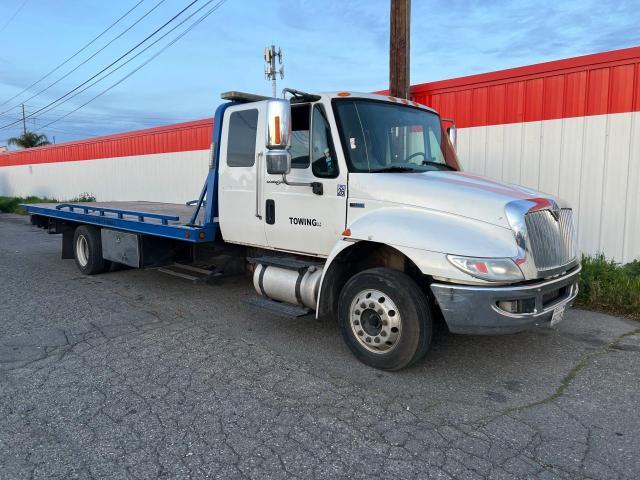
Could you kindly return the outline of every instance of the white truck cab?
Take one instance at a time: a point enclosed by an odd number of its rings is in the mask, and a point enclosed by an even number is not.
[[[454,149],[437,113],[426,106],[392,97],[350,92],[311,94],[291,90],[291,100],[268,99],[243,103],[226,109],[220,148],[219,183],[219,224],[224,241],[277,252],[279,256],[255,259],[254,282],[257,292],[271,299],[314,307],[318,316],[336,314],[348,345],[361,360],[378,368],[397,369],[418,360],[427,350],[435,317],[441,316],[453,333],[488,334],[514,333],[537,323],[557,321],[577,294],[579,268],[571,208],[562,201],[528,188],[502,183],[462,172]],[[308,268],[302,264],[286,265],[290,259],[311,261]]]

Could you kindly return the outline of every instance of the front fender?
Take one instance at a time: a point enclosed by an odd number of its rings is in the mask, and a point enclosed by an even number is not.
[[[446,258],[446,254],[452,254],[481,257],[516,257],[517,249],[513,233],[508,229],[472,219],[415,208],[384,207],[373,211],[359,218],[348,227],[352,235],[343,238],[336,243],[326,261],[320,285],[316,311],[316,316],[321,316],[325,313],[326,299],[328,289],[324,288],[327,275],[331,275],[335,260],[357,244],[363,242],[377,243],[395,248],[413,262],[423,274],[464,284],[486,284],[490,283],[471,276],[454,267]]]

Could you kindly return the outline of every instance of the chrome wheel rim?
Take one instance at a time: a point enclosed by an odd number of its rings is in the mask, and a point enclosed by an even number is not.
[[[353,333],[359,344],[372,353],[381,354],[388,353],[397,346],[401,333],[401,317],[394,301],[381,291],[373,289],[366,289],[356,295],[351,303],[349,313],[349,322]]]
[[[88,264],[89,252],[89,248],[88,243],[86,239],[83,235],[79,235],[76,242],[76,253],[79,264],[84,267]]]

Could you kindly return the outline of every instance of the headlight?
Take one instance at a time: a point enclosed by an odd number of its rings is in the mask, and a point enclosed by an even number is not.
[[[524,277],[521,271],[514,261],[508,258],[478,258],[447,255],[447,259],[456,267],[462,271],[472,276],[490,281],[516,281],[523,280]]]

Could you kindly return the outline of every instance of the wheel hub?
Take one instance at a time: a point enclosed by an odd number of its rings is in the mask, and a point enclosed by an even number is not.
[[[380,316],[377,312],[372,309],[367,309],[362,312],[360,317],[362,326],[364,330],[368,335],[377,336],[381,332],[382,328],[382,320]]]
[[[82,234],[77,237],[76,249],[76,253],[77,259],[81,266],[84,267],[88,264],[89,258],[89,247],[87,239]]]
[[[373,289],[368,289],[357,294],[352,301],[349,313],[350,325],[355,337],[362,346],[373,353],[387,353],[397,345],[401,332],[401,317],[394,301],[381,291]]]

